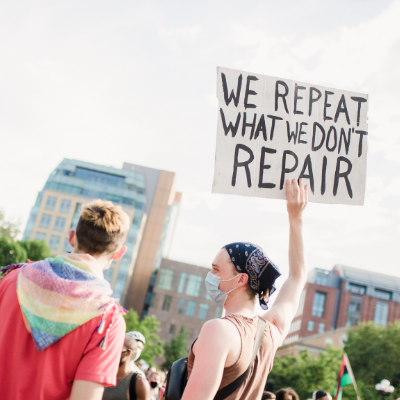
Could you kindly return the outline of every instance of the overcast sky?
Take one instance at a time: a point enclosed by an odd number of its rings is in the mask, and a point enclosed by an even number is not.
[[[19,2],[3,0],[0,4],[0,126],[1,137],[0,178],[0,205],[9,217],[19,219],[24,227],[37,194],[42,188],[49,174],[63,158],[72,158],[122,168],[123,161],[176,172],[176,187],[184,196],[170,254],[172,258],[209,266],[215,254],[226,243],[241,240],[252,241],[262,246],[283,272],[287,272],[288,226],[285,201],[211,194],[213,175],[217,121],[216,68],[220,66],[286,78],[369,94],[369,148],[366,201],[363,207],[337,205],[309,204],[305,218],[308,269],[319,267],[330,269],[337,263],[400,276],[400,264],[397,258],[400,240],[400,95],[399,65],[400,61],[400,1],[345,0],[247,1],[226,0],[176,1],[51,1]]]

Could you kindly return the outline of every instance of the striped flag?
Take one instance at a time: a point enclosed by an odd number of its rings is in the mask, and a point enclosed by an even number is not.
[[[346,352],[343,357],[338,378],[336,387],[333,394],[334,396],[334,400],[342,400],[342,387],[348,385],[353,384],[357,396],[357,400],[360,400],[360,398],[358,390],[354,376]]]

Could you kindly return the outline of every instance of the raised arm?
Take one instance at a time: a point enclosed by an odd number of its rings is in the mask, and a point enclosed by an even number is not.
[[[303,225],[303,220],[302,215],[307,203],[307,184],[304,188],[302,178],[298,184],[296,180],[286,180],[287,209],[289,218],[290,231],[289,236],[289,276],[281,288],[271,309],[264,314],[263,318],[272,322],[278,329],[284,338],[287,334],[290,324],[293,319],[298,307],[300,296],[304,286],[306,277],[305,266],[305,259],[303,237],[302,231]]]

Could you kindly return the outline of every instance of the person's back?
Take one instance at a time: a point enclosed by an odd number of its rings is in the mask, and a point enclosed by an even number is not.
[[[0,378],[1,398],[20,400],[31,399],[40,400],[76,398],[83,395],[87,399],[100,399],[105,385],[115,385],[119,357],[124,338],[125,324],[118,305],[110,297],[111,291],[108,282],[104,280],[102,271],[112,260],[121,258],[127,248],[122,245],[129,227],[129,217],[111,203],[98,201],[84,207],[76,232],[70,231],[70,243],[74,248],[74,254],[22,265],[17,268],[2,268],[0,272],[0,317],[2,324],[0,331]]]

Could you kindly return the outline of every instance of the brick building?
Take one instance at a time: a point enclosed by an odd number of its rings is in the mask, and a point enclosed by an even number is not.
[[[145,313],[148,315],[154,315],[161,323],[161,332],[158,334],[163,341],[169,340],[176,335],[183,325],[190,333],[188,341],[188,345],[197,337],[203,324],[208,320],[221,317],[224,307],[216,305],[207,294],[204,281],[206,276],[211,269],[163,258],[158,273],[153,275],[151,287],[145,305]]]
[[[306,337],[346,327],[357,325],[361,322],[372,321],[376,324],[384,326],[389,322],[400,320],[400,278],[340,265],[336,265],[331,271],[317,268],[312,270],[308,275],[306,284],[301,296],[299,308],[291,325],[288,336],[284,341],[284,345],[298,341]]]

